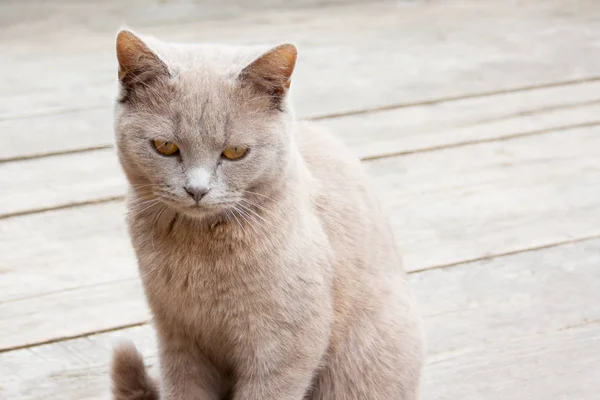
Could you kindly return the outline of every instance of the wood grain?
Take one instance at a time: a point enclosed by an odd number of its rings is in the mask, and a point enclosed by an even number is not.
[[[386,207],[408,270],[415,271],[575,240],[600,235],[598,220],[600,205],[596,194],[600,192],[600,128],[588,128],[535,136],[370,161],[366,164],[375,186]],[[4,349],[48,341],[58,336],[70,336],[109,328],[146,319],[146,314],[136,307],[128,308],[126,319],[112,313],[120,308],[118,301],[104,303],[93,301],[88,305],[82,293],[101,283],[107,299],[113,291],[121,291],[126,279],[135,288],[135,265],[122,222],[124,209],[121,203],[89,206],[1,220],[0,232],[10,240],[0,241],[0,254],[11,254],[3,267],[5,279],[0,282],[0,306],[10,311],[10,318],[0,320],[0,331],[7,332],[0,339],[0,348]],[[13,321],[18,320],[19,311],[30,324],[45,324],[49,317],[56,323],[45,325],[47,329],[24,333]],[[60,232],[61,223],[71,228],[64,238],[52,239],[53,232]],[[47,234],[51,239],[34,253],[30,252]],[[112,189],[99,193],[107,196],[123,193]],[[29,233],[38,226],[45,226],[37,235]],[[94,319],[89,316],[105,315],[106,319]],[[132,296],[139,292],[133,289],[126,289]],[[48,268],[47,258],[53,260],[52,268]],[[67,324],[75,319],[83,322]],[[78,304],[76,308],[63,305]]]
[[[320,120],[359,156],[366,159],[471,143],[553,131],[559,131],[578,126],[600,126],[600,83],[561,87],[485,98],[446,102],[438,104]],[[125,182],[113,149],[102,149],[96,151],[0,163],[0,176],[8,194],[0,199],[0,217],[68,206],[74,204],[106,200],[123,194]],[[96,122],[93,118],[81,124],[90,128],[87,138],[97,133],[93,127]],[[40,144],[68,142],[73,133],[62,131],[61,136],[68,135],[61,141],[40,141]],[[25,142],[30,141],[32,136],[25,135]]]
[[[574,84],[458,100],[444,101],[437,103],[329,118],[321,114],[309,115],[300,103],[299,116],[316,118],[353,149],[359,157],[370,158],[392,153],[416,151],[437,147],[556,129],[582,124],[600,123],[600,81]],[[110,147],[113,142],[113,124],[112,109],[95,109],[73,113],[54,114],[23,119],[0,120],[0,140],[11,145],[0,147],[0,161],[29,158],[58,153]],[[299,85],[315,85],[318,81],[298,81]]]
[[[421,305],[428,339],[429,355],[424,384],[424,399],[479,399],[491,395],[496,399],[517,399],[568,398],[572,395],[584,400],[593,400],[600,389],[600,382],[596,379],[600,371],[596,355],[600,349],[600,335],[598,331],[600,292],[596,289],[600,283],[600,239],[452,267],[410,274],[411,285]],[[0,354],[0,392],[5,398],[34,399],[105,399],[108,387],[107,369],[112,345],[123,338],[134,340],[152,366],[157,360],[152,328],[146,325],[138,327]]]
[[[109,107],[115,92],[114,32],[128,19],[141,30],[170,40],[183,41],[215,41],[229,43],[278,43],[293,40],[301,50],[295,81],[312,83],[295,87],[301,108],[307,115],[330,114],[477,93],[543,85],[559,81],[596,78],[600,67],[599,48],[594,44],[600,31],[600,19],[592,0],[582,0],[575,3],[553,0],[490,2],[464,0],[451,2],[352,2],[320,5],[317,19],[314,8],[288,7],[252,10],[194,19],[206,6],[188,6],[189,18],[173,27],[169,2],[147,10],[143,3],[135,3],[122,15],[117,10],[84,19],[85,23],[62,25],[63,29],[50,29],[64,20],[59,7],[52,9],[34,25],[19,24],[8,27],[1,36],[5,74],[12,77],[0,83],[0,118],[21,118],[62,111]],[[165,14],[165,20],[144,21],[135,15],[160,15],[157,10]],[[180,1],[173,5],[183,10]]]
[[[0,2],[0,188],[0,399],[107,399],[107,369],[112,343],[123,336],[133,339],[153,365],[157,362],[154,336],[124,222],[124,182],[112,146],[112,102],[116,91],[113,37],[122,24],[170,40],[247,44],[295,42],[301,52],[291,91],[300,117],[320,119],[363,159],[389,215],[424,317],[429,353],[422,399],[482,400],[597,399],[600,388],[600,290],[600,46],[600,8],[596,0],[417,1],[307,0],[149,0],[123,1],[31,0]]]
[[[86,153],[72,154],[59,157],[52,157],[5,163],[0,164],[0,170],[1,182],[7,195],[0,197],[0,215],[7,215],[23,213],[29,210],[39,210],[64,207],[70,205],[96,201],[123,195],[125,191],[126,182],[115,153],[112,149]]]

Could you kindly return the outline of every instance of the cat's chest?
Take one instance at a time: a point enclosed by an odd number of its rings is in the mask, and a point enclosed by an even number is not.
[[[255,348],[262,339],[255,333],[277,331],[272,327],[286,319],[289,302],[282,284],[284,280],[278,279],[252,270],[260,269],[259,265],[250,266],[259,260],[212,260],[212,265],[207,265],[205,260],[186,258],[186,264],[171,263],[167,269],[171,273],[158,272],[151,278],[153,287],[146,284],[149,302],[154,312],[155,319],[160,319],[165,329],[183,332],[188,336],[192,336],[194,341],[204,353],[213,358],[215,363],[222,365],[228,365],[238,352],[239,348]]]
[[[193,328],[201,321],[202,329],[214,328],[218,330],[234,328],[230,325],[245,325],[248,319],[252,319],[254,315],[262,313],[265,307],[270,307],[285,282],[278,276],[285,265],[281,262],[282,254],[271,251],[260,251],[265,247],[255,243],[254,248],[239,245],[235,247],[218,243],[187,243],[186,249],[174,243],[144,249],[139,261],[148,299],[154,312],[172,320],[172,322]]]

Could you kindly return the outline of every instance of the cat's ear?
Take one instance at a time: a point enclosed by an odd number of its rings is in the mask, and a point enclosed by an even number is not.
[[[272,103],[276,108],[280,108],[282,102],[291,84],[291,77],[296,63],[297,55],[297,50],[295,46],[291,44],[283,44],[272,49],[265,53],[242,70],[238,78],[244,82],[250,83],[258,89],[271,97]]]
[[[129,86],[138,83],[144,83],[160,75],[164,75],[168,76],[169,71],[166,65],[140,38],[130,31],[126,30],[121,30],[118,34],[116,40],[116,52],[119,65],[118,74],[118,78],[124,85]]]

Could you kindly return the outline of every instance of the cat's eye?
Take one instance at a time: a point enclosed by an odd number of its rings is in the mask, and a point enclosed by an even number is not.
[[[171,156],[176,155],[179,151],[179,150],[178,146],[173,143],[168,141],[158,140],[153,140],[153,145],[156,150],[161,154],[165,156]]]
[[[240,159],[246,155],[248,151],[248,148],[244,146],[229,146],[223,151],[222,156],[223,157],[229,160],[236,160]]]

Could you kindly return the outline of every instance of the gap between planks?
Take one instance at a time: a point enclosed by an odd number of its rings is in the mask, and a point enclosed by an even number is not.
[[[501,258],[564,246],[592,241],[600,239],[600,235],[592,235],[590,236],[543,245],[512,251],[484,256],[453,263],[436,265],[430,267],[409,271],[407,271],[407,275],[417,275],[434,270],[438,270],[466,266],[484,261],[493,260]],[[4,348],[0,349],[0,354],[61,342],[88,337],[100,334],[119,331],[135,327],[143,326],[150,323],[151,319],[144,320],[115,326],[105,329],[95,330],[73,335],[66,335],[43,341]],[[594,323],[599,322],[594,320],[560,329],[564,330]],[[122,279],[117,282],[132,281],[136,280],[139,278],[133,278],[129,279]],[[101,283],[104,285],[115,283],[115,281]],[[69,289],[58,291],[63,293]],[[93,288],[99,285],[92,285]],[[75,289],[80,289],[80,286]]]
[[[454,101],[489,97],[502,94],[517,93],[535,90],[573,85],[578,84],[595,82],[600,81],[600,76],[594,76],[585,78],[556,82],[552,82],[534,85],[529,85],[513,88],[490,91],[454,96],[445,97],[434,99],[406,103],[402,103],[362,110],[353,110],[345,112],[336,113],[332,113],[322,116],[313,117],[312,119],[316,120],[339,117],[364,114],[370,112],[374,112],[387,111],[397,109],[433,105]]]
[[[385,111],[404,108],[432,105],[453,101],[488,97],[496,95],[522,92],[540,89],[559,87],[578,84],[595,82],[600,81],[600,76],[591,76],[583,78],[556,82],[551,82],[533,85],[529,85],[512,88],[472,93],[462,95],[442,97],[419,101],[392,104],[385,106],[353,110],[342,112],[307,117],[307,119],[317,120],[347,116],[364,114],[374,112]],[[0,117],[0,121],[10,120],[25,119],[33,117],[47,116],[61,114],[75,113],[79,112],[105,109],[108,107],[101,105],[95,105],[86,107],[68,108],[64,109],[29,113],[6,115]]]
[[[405,156],[414,154],[425,153],[486,143],[490,143],[506,141],[528,137],[582,128],[600,126],[600,120],[577,124],[572,124],[552,128],[512,134],[500,135],[492,138],[467,140],[450,144],[420,148],[419,149],[380,154],[373,156],[360,157],[361,161],[366,162],[381,159]],[[125,195],[119,195],[78,202],[68,203],[50,207],[35,208],[22,211],[0,214],[0,220],[53,211],[98,204],[120,201],[125,200]],[[105,150],[113,147],[108,145],[90,149],[74,150],[69,152],[53,154],[52,156],[57,156],[67,154],[77,154],[81,153]],[[17,161],[25,161],[34,157],[29,157]]]
[[[389,153],[385,153],[372,156],[367,156],[360,159],[363,161],[367,161],[413,154],[430,152],[479,144],[504,141],[526,137],[546,134],[555,132],[559,132],[568,130],[582,128],[598,126],[600,125],[600,120],[596,121],[591,121],[579,124],[573,124],[532,131],[513,134],[500,135],[492,138],[475,139],[436,146],[427,147],[413,150],[401,151]]]
[[[303,35],[296,38],[301,42],[305,39],[307,29],[318,37],[323,36],[323,32],[329,33],[326,42],[338,44],[345,48],[348,43],[354,52],[362,58],[369,59],[371,55],[365,54],[365,49],[373,50],[375,54],[373,67],[374,71],[382,65],[379,61],[396,61],[390,59],[388,50],[382,52],[373,43],[373,39],[379,39],[376,44],[389,46],[399,44],[396,40],[389,39],[397,37],[401,40],[400,47],[405,48],[407,55],[418,54],[420,62],[429,58],[431,62],[425,62],[425,70],[417,75],[423,74],[424,82],[423,88],[431,84],[428,90],[428,95],[419,96],[423,89],[419,89],[419,85],[414,85],[416,89],[416,96],[411,96],[404,90],[393,90],[397,93],[401,92],[406,101],[410,102],[411,98],[418,97],[424,98],[436,96],[436,85],[440,92],[452,93],[456,95],[462,93],[454,90],[450,92],[444,90],[447,83],[455,81],[449,72],[455,73],[460,80],[464,80],[469,86],[482,88],[482,83],[488,91],[496,88],[488,84],[495,81],[495,79],[485,79],[487,72],[491,72],[490,76],[496,75],[491,67],[500,59],[505,59],[515,71],[502,77],[499,81],[504,81],[504,77],[510,77],[511,84],[499,86],[509,88],[520,83],[526,85],[533,81],[541,85],[568,77],[581,80],[592,78],[597,74],[597,68],[586,68],[588,65],[575,69],[569,64],[555,66],[549,70],[546,59],[554,55],[552,46],[548,51],[543,51],[534,54],[543,58],[539,60],[532,56],[528,48],[532,46],[538,47],[548,43],[548,34],[541,35],[535,28],[537,34],[532,35],[531,24],[545,24],[550,16],[549,23],[556,24],[555,15],[570,15],[571,8],[559,3],[547,6],[543,1],[545,7],[526,7],[522,10],[525,15],[515,21],[501,18],[503,8],[496,5],[485,5],[478,10],[479,7],[463,7],[455,5],[446,5],[426,4],[413,11],[399,11],[396,2],[382,2],[373,6],[359,3],[345,5],[341,3],[334,5],[326,5],[325,11],[338,11],[349,19],[359,18],[364,21],[366,33],[371,33],[371,28],[381,34],[372,38],[347,31],[347,24],[340,24],[338,19],[327,19],[326,12],[316,19],[320,23],[315,23],[310,11],[298,8],[273,10],[273,14],[260,15],[274,23],[281,23],[265,32],[260,29],[265,24],[257,24],[253,19],[243,15],[235,26],[229,30],[218,21],[212,21],[213,25],[205,26],[206,22],[199,27],[197,19],[178,26],[181,34],[174,36],[172,30],[166,28],[160,29],[160,22],[154,27],[155,34],[170,37],[174,40],[185,41],[198,37],[198,29],[206,29],[207,37],[213,39],[212,35],[237,42],[246,42],[248,37],[240,34],[239,26],[247,27],[258,40],[273,39],[273,32],[277,32],[277,38],[288,36],[296,37],[301,31]],[[26,81],[24,86],[30,88],[16,93],[22,99],[18,100],[25,106],[21,107],[9,98],[7,102],[9,111],[4,114],[8,117],[22,115],[32,115],[32,112],[22,112],[21,110],[30,110],[34,107],[26,107],[29,101],[26,97],[36,93],[47,95],[46,89],[54,89],[52,82],[59,81],[62,76],[68,81],[74,77],[65,74],[65,68],[61,68],[65,57],[71,57],[75,61],[80,61],[84,63],[76,77],[77,86],[84,81],[88,63],[92,64],[91,57],[100,56],[105,61],[109,51],[104,53],[111,41],[103,29],[99,31],[92,29],[87,36],[69,35],[68,45],[64,48],[59,49],[59,59],[52,61],[48,72],[56,72],[56,80],[46,83],[32,81],[30,86]],[[476,23],[473,27],[470,23],[463,23],[472,21],[471,13],[482,16],[486,22],[503,26],[509,21],[514,32],[525,36],[525,43],[513,46],[509,49],[496,46],[498,39],[492,34],[486,35],[472,43],[471,38],[477,35],[468,35],[472,29],[475,33],[480,29]],[[465,68],[455,68],[454,63],[449,64],[450,68],[438,68],[444,65],[444,53],[448,52],[450,61],[454,58],[456,51],[467,51],[463,56],[473,61],[474,65],[482,69],[482,74],[463,74]],[[585,40],[589,30],[580,30],[579,25],[584,26],[588,22],[594,22],[586,20],[580,21],[574,21],[573,28],[577,28],[565,32],[575,36],[574,41],[582,46],[581,51],[575,54],[584,54],[586,49],[593,50],[593,44]],[[39,104],[45,109],[37,112],[50,112],[49,106],[55,110],[63,109],[66,103],[77,103],[69,100],[72,96],[65,92],[69,96],[63,101],[48,97]],[[93,66],[102,65],[95,83],[114,81],[113,68],[107,68],[105,63],[97,60]],[[402,33],[418,21],[440,22],[440,24],[418,24],[419,29],[410,29],[409,39],[404,43],[401,38],[407,36]],[[109,15],[105,22],[112,21],[105,25],[105,30],[112,26],[115,30],[122,21],[112,19],[115,15]],[[412,88],[415,80],[408,78],[394,84],[398,89],[403,89],[407,84]],[[375,92],[380,91],[383,96],[390,81],[373,80],[374,83],[384,83],[383,86],[374,88]],[[332,112],[345,112],[344,108],[362,108],[359,103],[348,101],[348,107],[342,107],[337,110],[331,109]],[[19,40],[10,37],[6,40],[12,53],[14,48],[19,48]],[[36,68],[30,61],[17,59],[18,62],[24,61],[23,65],[19,64],[23,69]],[[560,40],[569,39],[570,35],[558,34],[555,41],[556,46],[560,44]],[[337,58],[326,64],[335,64],[339,61],[343,64],[349,64],[353,59],[341,60]],[[463,39],[470,46],[458,46],[452,53],[453,45],[462,41],[457,39]],[[57,44],[65,35],[59,31],[53,30],[52,34],[57,34]],[[112,90],[106,92],[101,96],[105,101],[112,97]],[[522,59],[533,62],[532,64],[520,62],[513,65],[518,57],[525,57]],[[85,56],[81,59],[77,56],[81,53],[73,50],[85,48]],[[541,61],[545,62],[540,65],[542,73],[530,69],[539,65]],[[401,99],[394,94],[388,102],[396,102]],[[89,107],[99,107],[100,96]],[[406,68],[406,63],[403,57],[397,66]],[[307,48],[317,50],[312,41],[307,43]],[[573,48],[572,43],[567,42],[567,50],[571,51]],[[31,51],[35,51],[38,45],[34,40]],[[355,89],[350,87],[345,97],[352,93]],[[468,1],[474,6],[479,6],[480,2]],[[381,100],[378,92],[372,100]],[[426,73],[428,66],[432,66],[432,73]],[[36,32],[30,39],[40,36],[40,32]],[[39,52],[41,57],[47,57],[46,52]],[[386,106],[387,101],[382,102],[378,101],[379,105]],[[562,52],[558,52],[556,58],[561,58]],[[344,80],[342,84],[348,85],[348,79]],[[460,38],[450,39],[459,35],[465,35]],[[429,47],[431,36],[435,38]],[[52,107],[62,103],[63,107]],[[573,23],[567,19],[564,23]],[[367,64],[362,65],[359,69],[367,66]],[[531,18],[527,18],[528,14],[532,14]],[[406,77],[410,75],[404,74],[399,74]],[[502,72],[507,67],[503,65]],[[594,25],[590,24],[590,30]],[[25,40],[29,39],[26,34]],[[48,39],[46,34],[43,38]],[[448,88],[455,86],[451,84]],[[93,99],[82,99],[88,101]],[[577,13],[576,17],[581,18]],[[553,30],[552,34],[557,34]],[[18,39],[21,35],[16,35]],[[12,58],[16,58],[13,53]]]
[[[337,113],[309,116],[303,119],[315,121],[389,111],[442,104],[456,101],[492,97],[498,95],[526,92],[535,90],[561,87],[586,83],[600,82],[600,75],[586,78],[519,87],[515,88],[466,94],[464,95],[436,98],[428,100],[414,102],[393,104],[386,106],[360,109]],[[73,149],[0,158],[0,164],[9,162],[22,161],[41,158],[81,153],[108,149],[114,147],[112,143],[101,145]],[[0,121],[20,119],[41,116],[48,116],[62,114],[105,109],[107,107],[96,106],[92,107],[85,107],[54,112],[34,114],[3,118]],[[599,99],[586,102],[554,106],[532,110],[516,115],[523,116],[535,112],[581,107],[600,103]],[[420,151],[401,152],[363,158],[363,160],[380,158],[412,153]],[[581,126],[579,124],[555,128],[557,131]],[[455,145],[448,145],[449,146],[432,147],[423,151],[437,150],[448,147],[455,147]],[[482,143],[489,140],[481,141],[467,141],[456,145],[464,145],[474,143]],[[539,133],[535,131],[519,134],[524,136]],[[482,123],[491,121],[478,121]],[[599,120],[593,124],[600,123]]]

